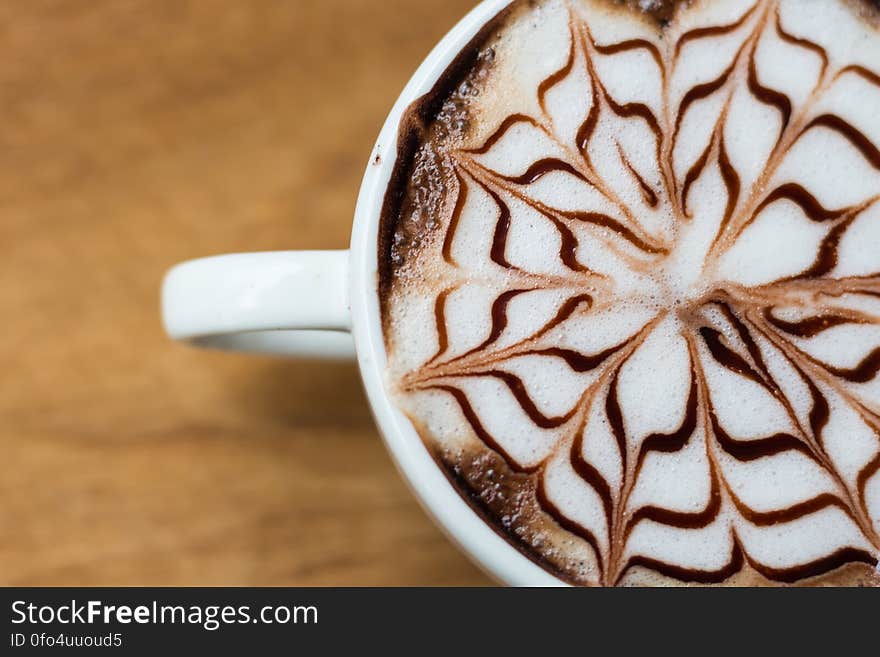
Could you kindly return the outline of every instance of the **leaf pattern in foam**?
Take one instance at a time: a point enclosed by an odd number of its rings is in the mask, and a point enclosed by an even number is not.
[[[401,378],[403,393],[447,398],[480,444],[534,482],[533,500],[542,515],[590,547],[593,584],[623,584],[638,570],[699,584],[723,582],[747,572],[777,583],[799,582],[854,563],[877,564],[880,546],[880,218],[880,74],[847,52],[835,51],[799,23],[794,0],[723,3],[711,20],[685,14],[663,35],[637,27],[619,42],[602,39],[591,18],[592,0],[570,2],[567,30],[558,35],[568,53],[535,89],[535,99],[502,120],[481,143],[452,152],[457,194],[438,250],[448,268],[431,316],[439,341],[434,356]],[[476,284],[491,292],[464,323],[486,327],[456,352],[448,338],[463,315],[451,310],[456,294]],[[629,87],[614,75],[627,67],[642,74],[644,83]],[[780,67],[787,56],[803,65],[795,82]],[[855,93],[866,99],[872,111],[846,109]],[[535,312],[524,311],[536,290],[548,294]],[[686,66],[714,48],[705,66]],[[858,175],[856,185],[822,184]]]

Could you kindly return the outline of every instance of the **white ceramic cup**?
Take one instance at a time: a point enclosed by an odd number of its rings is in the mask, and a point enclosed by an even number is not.
[[[381,326],[377,285],[378,225],[386,189],[396,162],[398,129],[405,110],[415,101],[430,91],[458,54],[510,0],[484,0],[441,41],[413,76],[394,106],[380,134],[362,182],[349,251],[255,253],[214,257],[182,264],[171,270],[164,281],[162,308],[166,329],[171,337],[203,346],[285,355],[357,359],[370,404],[386,444],[400,471],[430,514],[445,531],[475,561],[498,580],[511,585],[558,585],[562,582],[532,562],[501,537],[464,502],[436,464],[408,419],[393,405],[385,390],[386,356]]]

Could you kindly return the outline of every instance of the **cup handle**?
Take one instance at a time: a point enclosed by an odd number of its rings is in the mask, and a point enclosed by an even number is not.
[[[279,355],[342,359],[353,359],[355,355],[351,329],[351,318],[348,294],[348,251],[294,251],[219,256],[192,261],[176,266],[167,273],[162,288],[162,312],[165,329],[170,337],[201,347]]]

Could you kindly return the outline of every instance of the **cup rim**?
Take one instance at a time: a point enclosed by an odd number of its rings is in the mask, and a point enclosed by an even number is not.
[[[500,536],[460,495],[437,464],[408,418],[397,408],[386,392],[385,368],[387,361],[378,297],[378,228],[386,190],[397,161],[398,130],[405,112],[411,104],[429,92],[458,55],[489,21],[511,4],[511,0],[484,0],[451,29],[424,60],[401,93],[387,118],[376,142],[360,189],[352,234],[349,283],[353,330],[360,372],[373,413],[387,448],[401,474],[422,505],[440,528],[482,569],[499,581],[512,586],[559,586],[565,583],[527,557],[515,546]]]

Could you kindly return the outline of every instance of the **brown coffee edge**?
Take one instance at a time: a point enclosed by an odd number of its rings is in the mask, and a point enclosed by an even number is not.
[[[857,15],[857,16],[875,29],[880,29],[880,0],[844,0],[844,4],[851,8]]]
[[[491,508],[482,498],[483,491],[471,485],[464,474],[448,461],[444,460],[440,455],[432,451],[432,455],[436,463],[459,496],[470,508],[492,531],[524,557],[564,583],[574,586],[586,586],[589,582],[575,579],[569,572],[540,552],[525,544],[524,540],[516,534],[516,526],[505,526]]]
[[[378,228],[378,276],[377,285],[381,316],[386,343],[388,338],[388,306],[394,279],[394,268],[392,262],[392,247],[409,187],[409,178],[417,152],[425,143],[428,129],[435,122],[442,107],[460,85],[472,75],[482,52],[490,41],[497,35],[517,6],[521,6],[521,0],[513,0],[509,4],[485,24],[460,52],[443,73],[430,91],[416,100],[404,111],[398,130],[397,151],[390,180],[385,192]]]
[[[458,454],[444,453],[436,441],[430,438],[430,432],[414,417],[410,416],[410,420],[435,463],[454,490],[467,505],[493,532],[524,557],[563,583],[573,586],[595,586],[594,582],[584,578],[580,579],[573,575],[569,564],[564,563],[564,558],[550,556],[528,542],[528,538],[542,532],[558,533],[551,545],[555,545],[567,533],[539,508],[535,501],[536,478],[534,474],[513,472],[499,455],[492,451],[475,446],[461,447]],[[498,474],[497,479],[504,493],[495,499],[487,498],[487,486],[479,486],[481,479],[485,484],[487,474],[490,470]],[[524,520],[506,525],[500,519],[506,515],[514,515]],[[581,542],[578,538],[572,535],[571,542]]]

